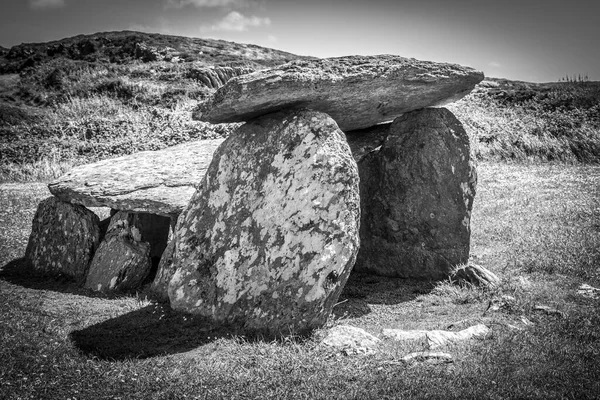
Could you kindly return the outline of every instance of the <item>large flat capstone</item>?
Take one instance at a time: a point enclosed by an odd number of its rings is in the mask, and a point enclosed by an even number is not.
[[[306,331],[324,325],[346,281],[355,260],[359,244],[358,228],[360,211],[358,171],[343,133],[329,116],[309,109],[270,114],[241,126],[218,148],[201,185],[180,217],[174,235],[174,273],[167,290],[173,309],[207,316],[217,323],[232,324],[245,331],[256,331],[275,335]]]
[[[217,147],[222,143],[223,139],[213,139],[186,143],[157,151],[147,151],[76,167],[49,185],[49,189],[52,194],[63,201],[90,207],[109,207],[113,209],[156,214],[168,216],[179,215],[195,191],[195,187],[203,176]]]
[[[389,121],[408,111],[447,104],[461,98],[470,92],[484,77],[483,73],[470,68],[454,64],[428,62],[391,55],[374,56],[352,56],[314,60],[298,60],[274,68],[236,77],[230,80],[216,92],[212,99],[200,105],[193,115],[195,119],[216,123],[247,121],[252,118],[285,108],[296,107],[305,107],[327,113],[334,119],[343,131],[370,127],[382,122]]]

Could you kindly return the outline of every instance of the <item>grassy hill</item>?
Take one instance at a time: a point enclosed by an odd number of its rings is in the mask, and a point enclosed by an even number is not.
[[[144,150],[153,150],[195,139],[227,136],[236,124],[214,125],[191,120],[191,110],[231,77],[305,57],[257,46],[221,41],[125,31],[82,35],[48,43],[24,44],[0,51],[0,181],[46,179],[59,175],[75,165]],[[488,78],[466,98],[449,106],[464,124],[471,137],[475,156],[481,160],[551,161],[597,163],[600,159],[600,82],[535,84]]]

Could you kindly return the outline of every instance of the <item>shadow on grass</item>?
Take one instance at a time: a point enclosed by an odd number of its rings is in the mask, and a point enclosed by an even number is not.
[[[174,311],[165,304],[152,304],[143,308],[71,333],[70,338],[78,349],[88,356],[109,360],[117,360],[136,359],[181,353],[193,350],[197,351],[203,351],[202,345],[206,345],[221,337],[231,337],[233,332],[225,327],[214,328],[204,318]],[[204,351],[211,352],[213,346],[205,346]]]
[[[435,282],[429,281],[385,277],[353,272],[350,276],[341,294],[337,304],[333,310],[333,314],[339,318],[358,318],[371,312],[369,304],[377,304],[392,305],[414,300],[417,297],[429,293],[435,286]]]
[[[24,258],[18,258],[0,267],[0,279],[13,284],[26,288],[38,290],[45,290],[63,293],[74,294],[94,298],[99,298],[112,299],[132,295],[129,293],[114,293],[109,294],[93,291],[80,287],[72,278],[62,275],[42,273],[31,268],[27,264]]]

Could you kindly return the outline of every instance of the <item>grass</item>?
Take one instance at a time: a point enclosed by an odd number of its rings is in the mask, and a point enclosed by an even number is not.
[[[554,398],[593,399],[600,393],[600,300],[588,299],[575,294],[581,282],[600,287],[600,168],[592,165],[506,164],[487,162],[479,164],[480,181],[472,219],[472,253],[474,260],[502,277],[498,288],[457,287],[448,282],[432,283],[353,275],[343,293],[328,325],[347,324],[360,327],[378,336],[383,328],[459,330],[482,322],[493,330],[488,338],[443,348],[454,356],[453,364],[404,363],[399,360],[410,352],[422,349],[417,345],[383,341],[377,354],[370,356],[346,356],[319,344],[324,331],[318,331],[312,337],[272,341],[230,335],[226,329],[212,329],[201,320],[171,311],[167,306],[146,299],[145,294],[105,297],[75,287],[69,282],[24,274],[20,265],[36,204],[48,194],[41,184],[3,184],[0,188],[0,233],[0,301],[4,304],[0,311],[0,397],[10,399],[44,398],[53,399],[307,398],[381,399],[392,398]],[[534,309],[539,303],[559,309],[563,314],[548,314]],[[515,298],[496,311],[486,310],[507,295]],[[529,327],[520,322],[522,315],[534,323]]]

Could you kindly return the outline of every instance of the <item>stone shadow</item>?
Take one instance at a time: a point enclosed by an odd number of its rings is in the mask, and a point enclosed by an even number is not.
[[[171,310],[168,305],[159,303],[150,305],[135,311],[90,326],[70,333],[70,338],[78,349],[87,356],[116,361],[131,359],[137,359],[181,353],[193,350],[197,353],[202,351],[211,352],[215,348],[209,344],[219,338],[232,336],[234,331],[225,327],[215,328],[204,318]]]
[[[386,277],[367,274],[353,271],[350,276],[341,294],[337,304],[333,310],[333,315],[338,318],[358,318],[371,312],[370,304],[379,304],[392,305],[410,301],[421,295],[429,293],[435,286],[435,282],[431,281]]]
[[[108,299],[131,296],[131,293],[109,293],[95,292],[81,287],[70,277],[58,274],[42,273],[31,268],[27,264],[25,258],[20,258],[11,261],[0,268],[0,279],[13,284],[30,289],[54,291],[55,292],[73,294],[94,298],[103,298]]]

